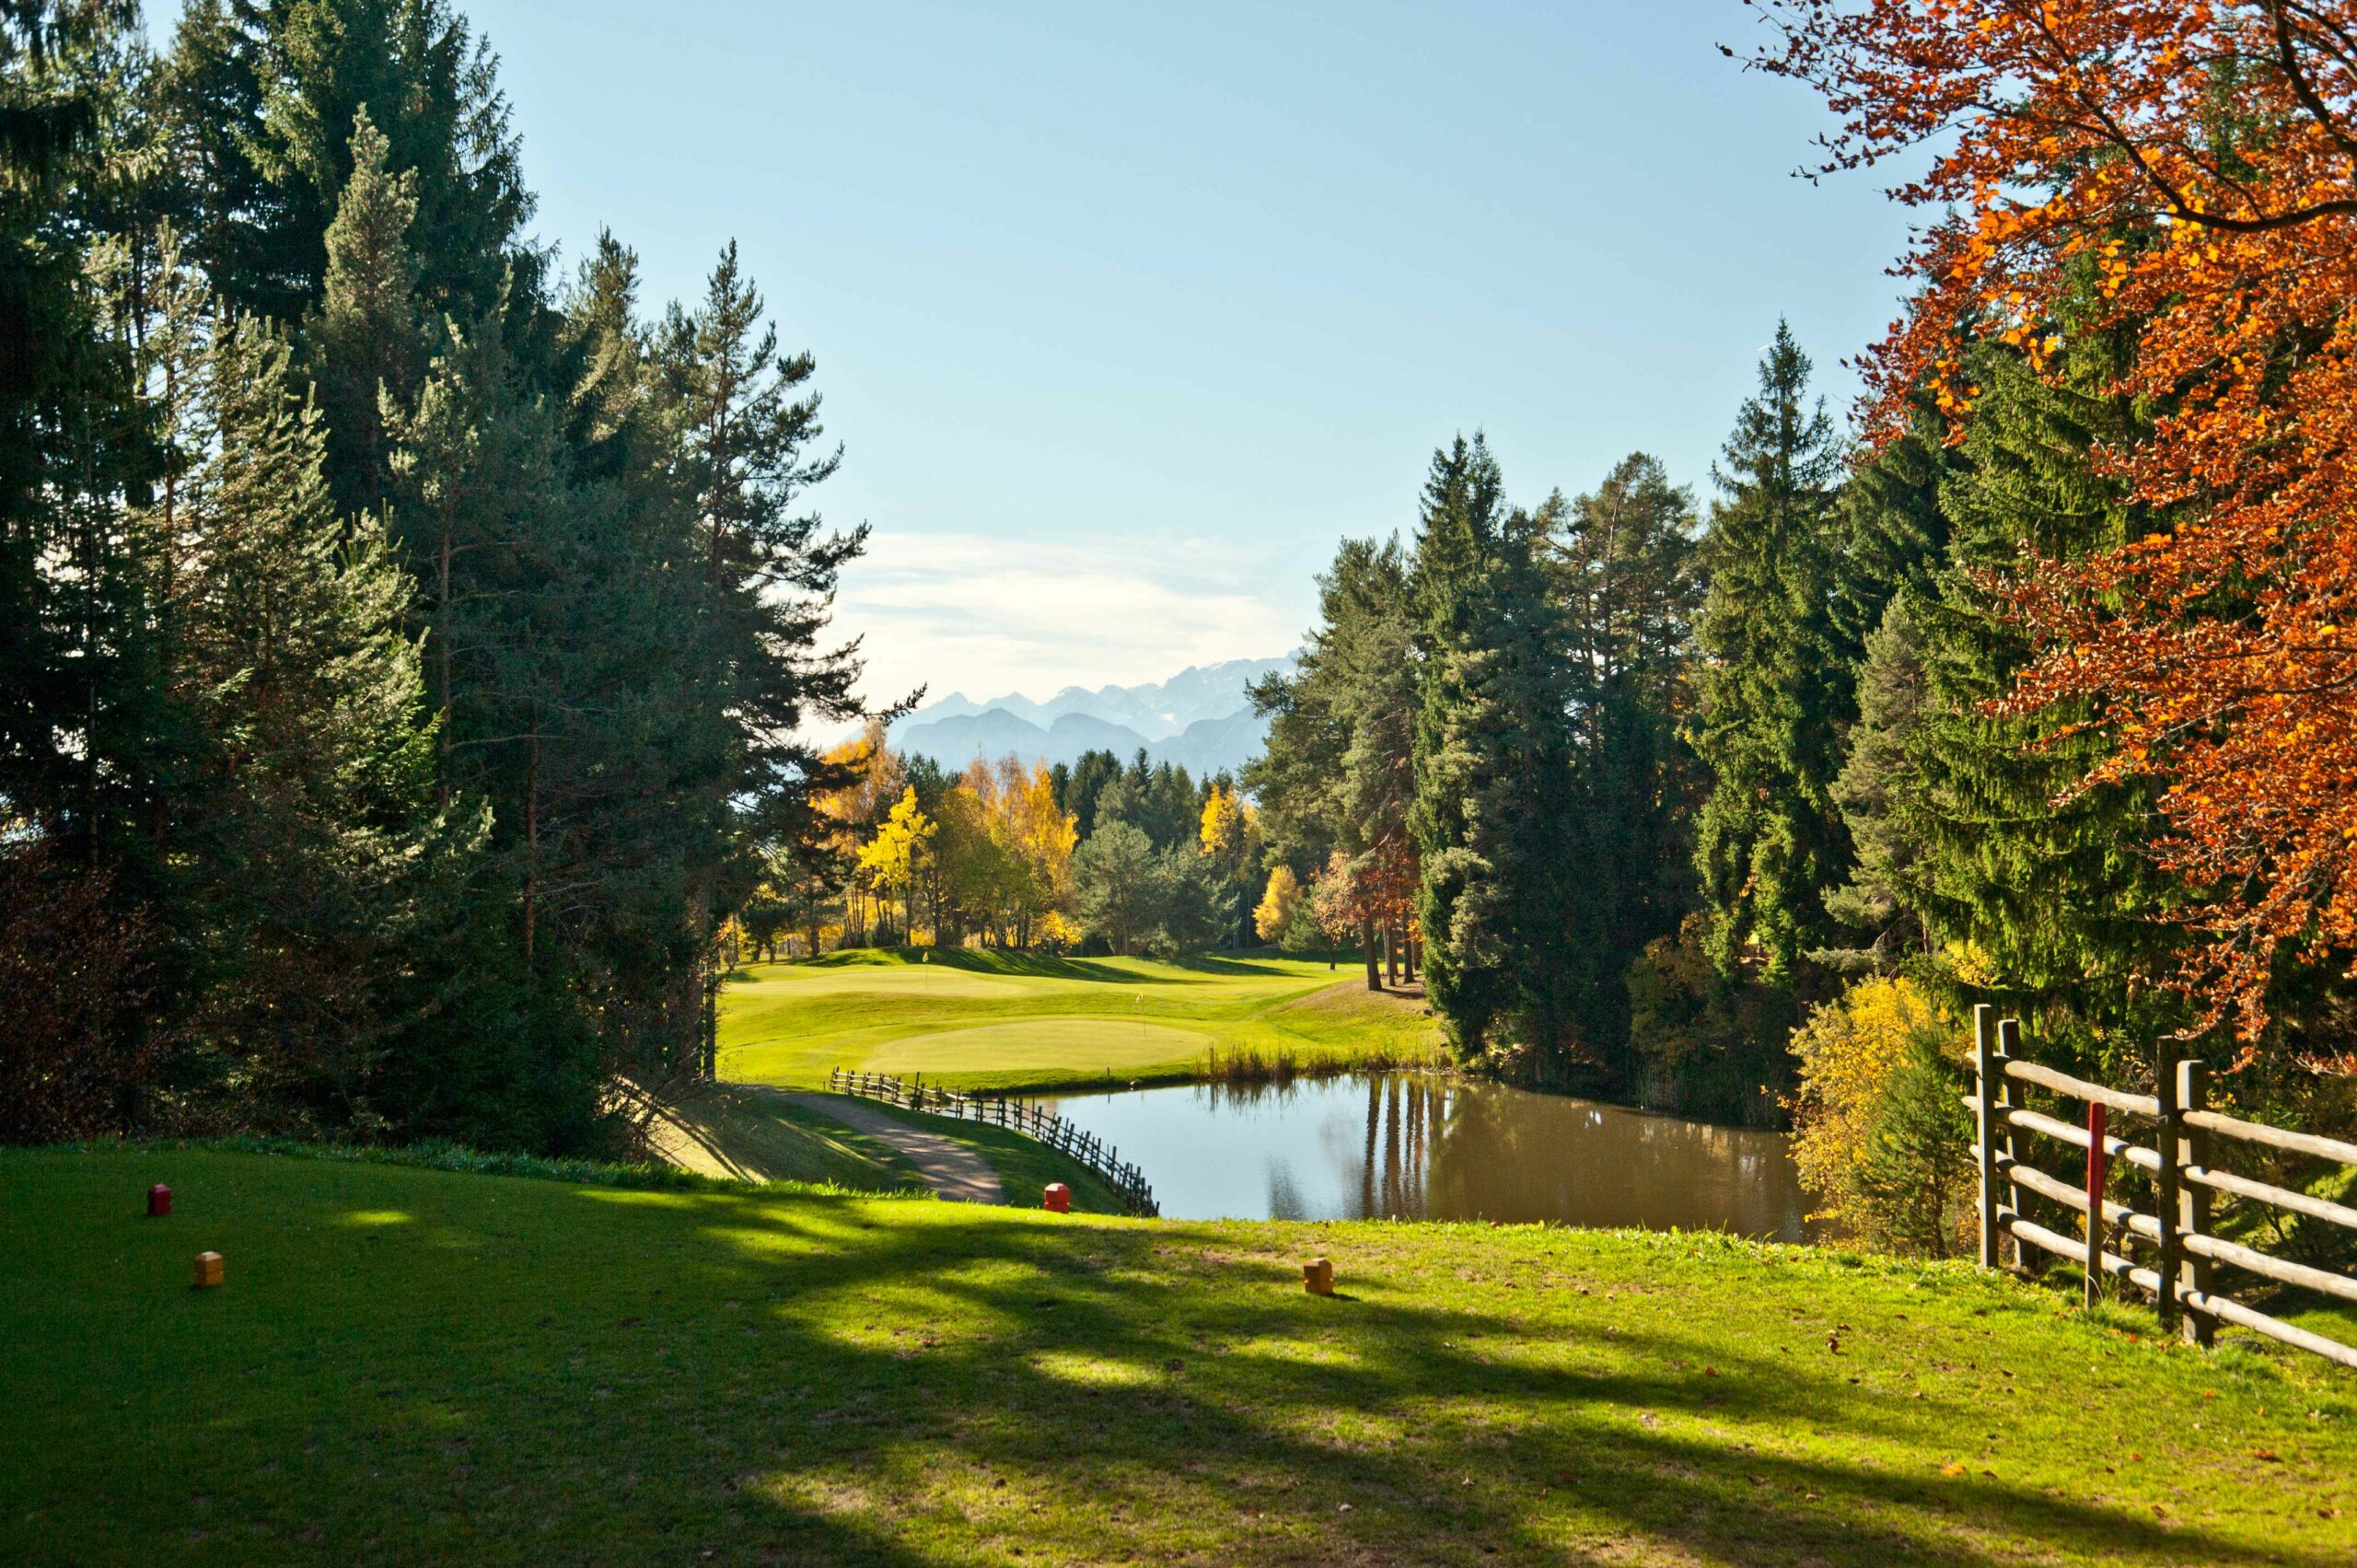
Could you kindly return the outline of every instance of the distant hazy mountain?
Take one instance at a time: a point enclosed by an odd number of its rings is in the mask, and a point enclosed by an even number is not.
[[[1291,668],[1291,658],[1227,661],[1188,669],[1162,683],[1135,686],[1067,687],[1044,703],[1012,694],[979,703],[957,692],[920,709],[892,726],[893,746],[956,768],[977,757],[993,759],[1010,754],[1051,763],[1075,761],[1086,750],[1110,750],[1125,759],[1143,748],[1156,761],[1168,761],[1198,775],[1239,768],[1261,749],[1266,724],[1252,714],[1246,688],[1271,672]]]

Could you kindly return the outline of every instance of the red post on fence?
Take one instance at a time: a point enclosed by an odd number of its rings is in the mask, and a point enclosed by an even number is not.
[[[2088,1104],[2086,1128],[2089,1137],[2085,1172],[2085,1188],[2088,1203],[2084,1298],[2089,1308],[2098,1305],[2102,1296],[2105,1229],[2105,1195],[2107,1176],[2107,1107],[2098,1100]]]

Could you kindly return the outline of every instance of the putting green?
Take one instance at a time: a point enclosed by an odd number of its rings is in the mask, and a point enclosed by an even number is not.
[[[968,1074],[1074,1065],[1103,1069],[1109,1074],[1203,1055],[1214,1042],[1212,1036],[1193,1030],[1118,1018],[1064,1017],[981,1026],[929,1033],[888,1042],[871,1052],[865,1066],[885,1073]]]

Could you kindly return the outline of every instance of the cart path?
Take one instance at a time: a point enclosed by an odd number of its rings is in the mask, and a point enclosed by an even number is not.
[[[988,1204],[1002,1204],[1005,1199],[997,1174],[970,1148],[939,1133],[912,1127],[877,1109],[850,1097],[818,1093],[796,1093],[765,1088],[761,1091],[828,1117],[887,1144],[911,1160],[932,1191],[945,1200]]]

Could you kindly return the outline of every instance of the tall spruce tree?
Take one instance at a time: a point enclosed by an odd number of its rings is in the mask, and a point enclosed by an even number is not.
[[[814,843],[826,833],[813,797],[842,778],[806,733],[808,724],[855,720],[866,712],[853,690],[861,668],[855,645],[823,646],[838,574],[865,549],[866,527],[831,531],[806,503],[807,493],[836,470],[842,452],[824,447],[812,356],[784,352],[760,294],[743,274],[734,241],[722,251],[701,307],[691,314],[674,307],[656,352],[656,382],[681,441],[679,475],[693,505],[704,598],[697,657],[720,679],[709,689],[714,712],[726,719],[728,742],[688,807],[725,826],[703,848],[690,871],[687,897],[694,920],[708,936],[760,881],[762,848]],[[707,1051],[716,1038],[716,973],[709,971],[696,988],[703,1010]]]
[[[1692,711],[1689,643],[1703,593],[1691,494],[1672,485],[1658,460],[1635,453],[1617,465],[1598,489],[1549,513],[1560,520],[1548,539],[1547,562],[1553,593],[1562,606],[1578,720],[1581,874],[1596,923],[1575,933],[1599,977],[1589,994],[1584,1032],[1604,1067],[1623,1074],[1628,1028],[1627,970],[1649,943],[1673,933],[1693,902],[1692,813],[1701,792],[1701,772],[1681,732]]]
[[[1251,691],[1257,711],[1271,721],[1264,753],[1246,768],[1244,783],[1259,797],[1272,854],[1286,861],[1304,880],[1334,873],[1334,856],[1361,896],[1353,899],[1370,990],[1382,987],[1377,925],[1399,920],[1413,884],[1414,845],[1407,824],[1414,781],[1413,745],[1420,700],[1415,657],[1416,610],[1408,558],[1397,540],[1347,540],[1318,583],[1321,614],[1292,671],[1272,673]]]
[[[1915,753],[1930,713],[1916,589],[1903,587],[1889,600],[1879,625],[1865,640],[1857,689],[1858,716],[1849,734],[1849,754],[1832,789],[1855,850],[1856,865],[1849,883],[1827,895],[1827,911],[1852,939],[1852,945],[1812,952],[1812,961],[1841,970],[1887,970],[1923,949],[1924,927],[1910,904],[1910,890],[1918,878],[1922,847],[1910,824],[1901,819],[1909,802],[1922,803],[1923,790]]]
[[[322,301],[305,326],[305,356],[328,422],[330,474],[337,504],[346,513],[375,514],[389,494],[391,447],[384,410],[407,408],[415,399],[425,359],[423,324],[417,295],[418,262],[408,238],[417,212],[414,175],[389,169],[389,143],[363,109],[356,116],[350,153],[352,168],[326,235],[327,261]]]
[[[1842,490],[1840,509],[1840,554],[1829,595],[1829,621],[1838,645],[1846,658],[1861,661],[1890,603],[1901,591],[1912,591],[1920,599],[1928,596],[1931,580],[1945,562],[1949,525],[1940,494],[1942,482],[1957,470],[1961,459],[1945,443],[1934,421],[1925,416],[1853,470]]]
[[[470,322],[507,299],[527,304],[532,292],[507,293],[510,272],[531,273],[538,261],[520,243],[533,202],[522,180],[519,149],[490,49],[445,0],[286,0],[261,6],[240,0],[195,0],[182,16],[160,86],[184,175],[173,211],[222,298],[233,309],[296,322],[319,306],[328,284],[328,234],[353,171],[354,127],[363,109],[386,142],[385,167],[412,176],[409,244],[419,261],[418,297],[429,311]]]
[[[2091,454],[2097,442],[2131,447],[2141,425],[2134,403],[2109,391],[2119,345],[2100,334],[2071,334],[2061,377],[2042,377],[2002,346],[1977,350],[1971,370],[1980,392],[1962,445],[1962,464],[1941,486],[1951,530],[1950,564],[1912,618],[1918,622],[1926,712],[1904,736],[1904,764],[1890,804],[1890,828],[1913,846],[1914,860],[1898,874],[1903,897],[1946,958],[1931,971],[1956,1001],[1991,1001],[2035,1022],[2052,1047],[2107,1067],[2107,1055],[2177,1021],[2167,994],[2139,979],[2168,969],[2170,886],[2141,847],[2153,810],[2146,789],[2111,786],[2082,793],[2073,787],[2104,751],[2100,732],[2072,728],[2086,713],[2063,710],[2019,719],[1992,716],[1984,705],[2004,694],[2030,650],[1985,575],[2016,570],[2027,559],[2069,558],[2151,531],[2162,522],[2124,503],[2119,482],[2098,472]]]
[[[192,1042],[242,1081],[240,1092],[307,1122],[343,1125],[369,1109],[384,1052],[403,1026],[401,1004],[430,864],[447,830],[434,807],[431,739],[423,712],[417,650],[401,630],[411,588],[377,523],[339,514],[325,482],[325,431],[296,377],[286,339],[261,320],[203,322],[200,288],[168,273],[157,330],[149,340],[167,394],[164,437],[191,461],[132,522],[152,540],[157,614],[169,631],[169,689],[195,737],[168,827],[180,912],[202,950]]]
[[[1693,744],[1713,782],[1697,830],[1697,862],[1713,915],[1711,955],[1730,975],[1756,953],[1761,976],[1772,984],[1790,984],[1803,954],[1828,943],[1825,893],[1847,879],[1852,849],[1830,788],[1842,762],[1841,735],[1851,714],[1852,670],[1829,610],[1840,543],[1836,505],[1843,460],[1842,442],[1820,401],[1808,400],[1810,362],[1782,322],[1759,369],[1759,392],[1745,403],[1714,475],[1723,492],[1703,549],[1711,587],[1696,626],[1698,712]]]
[[[1436,453],[1425,488],[1416,554],[1421,688],[1414,742],[1415,796],[1409,820],[1422,860],[1416,912],[1425,935],[1427,989],[1460,1054],[1472,1059],[1495,1051],[1503,1064],[1528,1077],[1556,1076],[1575,1047],[1582,1000],[1596,978],[1569,933],[1581,923],[1574,906],[1583,897],[1571,850],[1575,810],[1570,685],[1561,628],[1537,550],[1556,519],[1508,508],[1498,467],[1478,436]]]

